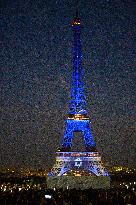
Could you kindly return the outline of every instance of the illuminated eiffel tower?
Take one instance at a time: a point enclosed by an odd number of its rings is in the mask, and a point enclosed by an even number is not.
[[[82,176],[86,175],[91,176],[103,176],[108,177],[108,173],[105,169],[101,161],[101,157],[97,151],[95,142],[91,131],[90,124],[90,120],[87,113],[86,106],[86,99],[84,91],[83,73],[82,62],[82,57],[81,34],[81,21],[77,13],[75,17],[72,22],[72,27],[74,35],[73,48],[73,70],[72,81],[71,98],[69,108],[68,116],[66,120],[66,128],[62,144],[62,148],[56,153],[56,161],[50,173],[48,174],[49,178],[53,177],[66,176]],[[85,148],[85,152],[72,152],[71,147],[72,149],[72,140],[75,132],[81,132],[84,138]]]

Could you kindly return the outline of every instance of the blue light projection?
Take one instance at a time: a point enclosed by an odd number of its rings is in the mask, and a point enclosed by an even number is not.
[[[98,152],[57,152],[56,159],[56,163],[52,169],[52,171],[47,175],[50,176],[60,176],[69,175],[80,176],[85,174],[83,173],[85,173],[90,176],[109,176],[108,172],[106,171],[101,162],[101,157]]]
[[[66,128],[62,144],[62,148],[56,154],[56,161],[51,171],[48,175],[49,177],[54,176],[62,176],[66,175],[79,176],[85,175],[92,176],[108,176],[108,174],[101,162],[101,157],[96,149],[96,145],[90,128],[90,120],[87,114],[86,107],[86,100],[84,90],[83,76],[82,59],[81,41],[80,36],[80,32],[81,28],[80,23],[80,18],[75,18],[72,24],[74,34],[74,38],[73,61],[73,71],[72,82],[71,99],[69,107],[69,111],[68,116],[66,120]],[[72,152],[71,150],[72,144],[72,140],[75,132],[80,132],[84,135],[85,148],[86,148],[85,152]],[[61,179],[58,179],[57,183]],[[71,185],[71,180],[70,183]],[[63,182],[61,185],[62,186]]]
[[[81,27],[79,23],[80,23],[80,19],[78,17],[78,19],[76,18],[73,22],[72,26],[74,34],[74,39],[73,56],[73,72],[72,81],[71,98],[70,105],[69,114],[79,114],[77,113],[83,114],[87,114],[86,107],[86,99],[84,91],[83,73],[82,62],[82,54],[81,37],[80,39],[81,31],[80,33]]]
[[[61,151],[70,151],[70,150],[72,146],[72,139],[75,131],[76,132],[80,132],[83,134],[85,143],[86,151],[96,151],[96,145],[93,138],[90,127],[90,121],[88,115],[87,117],[86,103],[86,99],[84,89],[83,75],[82,60],[82,56],[81,35],[81,23],[80,19],[77,17],[72,21],[72,26],[74,34],[73,59],[73,70],[72,81],[71,98],[69,108],[69,115],[67,120],[66,121],[66,130],[64,134],[64,138],[62,143],[62,147]]]
[[[72,139],[75,131],[76,132],[81,132],[83,134],[85,143],[86,150],[89,150],[91,147],[91,149],[95,147],[96,145],[93,138],[90,127],[90,120],[87,120],[89,119],[83,120],[67,119],[66,122],[66,130],[64,136],[63,147],[70,149],[72,145]]]

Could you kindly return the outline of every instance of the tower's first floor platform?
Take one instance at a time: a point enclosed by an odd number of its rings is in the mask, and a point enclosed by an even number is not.
[[[98,152],[57,152],[56,155],[56,161],[51,171],[48,175],[47,184],[49,188],[55,188],[53,187],[62,188],[68,188],[66,187],[73,188],[91,188],[89,187],[96,188],[109,188],[110,186],[110,178],[108,173],[105,169],[101,160],[101,157]]]

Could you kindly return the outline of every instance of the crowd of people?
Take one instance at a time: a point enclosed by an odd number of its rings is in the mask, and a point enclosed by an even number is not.
[[[0,195],[0,205],[136,205],[136,193],[134,190],[122,189],[116,190],[118,189],[98,190],[91,189],[83,190],[70,189],[64,190],[59,189],[57,190],[51,190],[47,189],[39,190],[31,190],[33,189],[28,190],[24,190],[18,191],[20,190],[16,189],[11,192],[1,192]]]

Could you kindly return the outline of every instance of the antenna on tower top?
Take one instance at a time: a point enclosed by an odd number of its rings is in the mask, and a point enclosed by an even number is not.
[[[76,3],[76,18],[80,17],[79,16],[79,0],[77,0]]]
[[[79,13],[77,8],[76,13],[76,18],[80,17],[79,16]]]
[[[72,22],[72,26],[74,26],[74,28],[78,28],[79,29],[81,22],[80,23],[79,12],[79,0],[76,0],[75,11],[76,9],[76,14]]]

